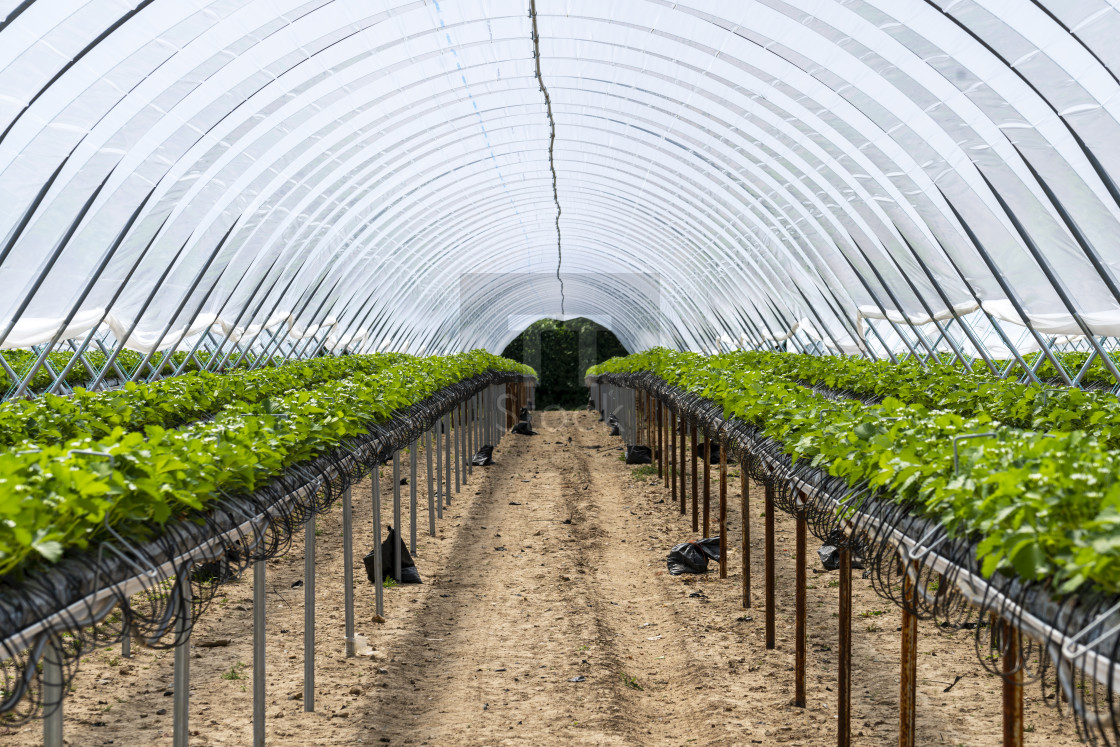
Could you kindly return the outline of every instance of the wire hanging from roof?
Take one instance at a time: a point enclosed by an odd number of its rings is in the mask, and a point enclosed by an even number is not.
[[[554,159],[554,149],[556,134],[555,122],[552,110],[550,97],[541,72],[541,57],[540,53],[535,0],[530,0],[529,9],[532,25],[536,76],[545,101],[550,127],[549,162],[552,178],[552,186],[556,211],[557,250],[558,258],[556,276],[560,285],[561,305],[561,316],[564,316],[564,309],[565,301],[563,280],[561,276],[562,254],[562,239],[560,225],[561,208],[558,195],[557,176]]]

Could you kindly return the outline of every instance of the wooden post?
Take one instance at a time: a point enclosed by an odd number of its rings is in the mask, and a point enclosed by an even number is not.
[[[720,480],[719,495],[719,530],[720,552],[719,570],[720,578],[727,578],[727,552],[728,548],[727,537],[727,455],[726,443],[721,441],[719,445],[720,451],[720,463],[719,476]]]
[[[845,546],[839,550],[839,615],[838,656],[839,660],[838,673],[838,736],[837,741],[838,747],[850,747],[851,743],[851,568],[851,551]]]
[[[915,596],[909,571],[911,563],[907,562],[904,566],[906,572],[903,579],[903,597],[905,605],[902,612],[902,632],[900,666],[900,702],[899,747],[915,747],[916,715],[917,626],[917,617],[905,609],[914,603]]]
[[[694,421],[691,425],[691,451],[692,473],[691,477],[692,487],[692,528],[693,532],[698,531],[698,485],[697,462],[697,429]]]
[[[740,459],[740,467],[741,519],[742,523],[741,532],[742,556],[742,607],[748,610],[751,606],[750,569],[750,516],[749,493],[749,482],[746,470],[745,459]]]
[[[1023,694],[1024,675],[1020,647],[1020,633],[1007,622],[1001,621],[1001,641],[1003,649],[1003,681],[1002,690],[1003,712],[1003,747],[1022,747],[1024,741]]]
[[[805,708],[807,701],[806,695],[807,625],[807,588],[806,567],[807,523],[803,506],[798,506],[796,518],[795,580],[795,687],[794,706]]]
[[[765,608],[766,620],[765,625],[766,649],[775,649],[775,549],[774,526],[774,488],[768,483],[765,487],[765,566],[764,570],[765,580]]]

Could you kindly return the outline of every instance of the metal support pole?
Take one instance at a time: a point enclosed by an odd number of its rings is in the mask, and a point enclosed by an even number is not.
[[[43,747],[63,747],[63,714],[64,680],[62,661],[61,640],[55,635],[51,635],[47,643],[42,660],[42,705],[44,713],[43,724]]]
[[[444,419],[442,416],[436,423],[434,428],[435,476],[434,484],[435,492],[436,514],[438,518],[442,519],[443,513],[443,461],[442,436],[444,425]]]
[[[838,747],[851,747],[851,661],[852,655],[851,632],[851,551],[846,545],[839,548],[839,586],[838,683],[838,736],[837,741]]]
[[[803,508],[798,508],[796,520],[795,582],[795,685],[794,706],[804,708],[807,702],[806,695],[807,597],[806,559],[807,523]]]
[[[303,706],[305,712],[313,712],[315,691],[314,683],[315,631],[315,534],[316,518],[314,514],[305,522],[304,595],[304,663]]]
[[[1002,630],[1003,656],[1002,666],[1003,672],[1002,696],[1003,710],[1003,747],[1022,747],[1024,740],[1024,706],[1023,699],[1024,671],[1021,659],[1020,636],[1018,629],[1006,622],[1001,621]]]
[[[425,433],[425,448],[428,508],[428,513],[429,533],[432,537],[436,536],[436,516],[433,473],[432,444],[432,431],[430,430]]]
[[[459,462],[461,474],[461,480],[464,487],[468,482],[468,466],[470,461],[469,446],[469,434],[470,428],[468,420],[468,401],[462,401],[459,406],[459,431],[458,435],[459,439]]]
[[[765,540],[765,565],[764,569],[765,585],[765,610],[766,618],[765,625],[766,649],[775,649],[775,556],[774,519],[774,489],[769,483],[765,487],[765,522],[764,526]]]
[[[720,442],[719,489],[719,541],[720,551],[719,572],[720,578],[727,578],[727,552],[728,548],[727,537],[727,448],[726,442]]]
[[[475,422],[473,409],[474,405],[474,398],[472,397],[463,403],[465,414],[466,427],[464,435],[465,445],[464,451],[466,456],[465,465],[466,469],[465,476],[473,476],[473,455],[476,451],[475,438]]]
[[[443,418],[445,450],[445,480],[443,493],[445,500],[445,505],[451,505],[452,483],[452,473],[453,469],[452,462],[451,429],[452,411],[448,411]]]
[[[121,654],[123,658],[131,658],[131,621],[129,615],[123,615],[123,624]]]
[[[410,495],[410,553],[416,553],[417,539],[417,516],[418,512],[417,499],[417,451],[419,444],[419,439],[412,442],[409,448],[410,474],[409,479],[410,483],[409,497]]]
[[[373,543],[375,587],[375,614],[384,616],[383,584],[384,570],[382,564],[382,554],[380,550],[382,536],[380,474],[380,464],[378,464],[371,474],[373,522]]]
[[[677,502],[677,476],[676,438],[677,420],[676,413],[669,407],[668,414],[668,420],[670,432],[669,437],[669,468],[667,478],[670,486],[671,496],[671,502],[675,505]]]
[[[685,515],[687,511],[687,498],[686,483],[687,473],[686,450],[686,430],[688,422],[687,418],[682,414],[680,421],[679,456],[678,460],[680,471],[680,482],[679,491],[680,511],[681,515]]]
[[[710,514],[711,492],[711,439],[706,433],[703,454],[704,469],[703,480],[703,531],[702,533],[705,538],[710,536]]]
[[[265,718],[266,628],[266,563],[262,558],[253,562],[253,747],[265,747]],[[349,650],[347,655],[353,655]]]
[[[454,454],[455,460],[454,479],[455,493],[461,492],[460,475],[462,465],[461,450],[459,443],[461,434],[461,421],[456,420],[459,414],[459,408],[457,407],[450,412],[454,439]]]
[[[399,584],[401,577],[402,560],[400,550],[403,543],[401,528],[401,506],[400,483],[400,452],[395,450],[392,461],[393,487],[393,524],[395,536],[395,541],[392,548],[393,552],[393,577]]]
[[[917,617],[906,609],[914,603],[915,596],[908,562],[903,577],[903,598],[901,650],[900,663],[900,698],[899,747],[915,747],[916,713],[917,637]]]
[[[744,457],[740,461],[740,504],[742,525],[741,530],[742,562],[742,607],[748,610],[751,606],[750,573],[750,523],[749,500],[749,484]]]
[[[344,613],[345,635],[345,656],[349,658],[355,656],[355,617],[353,563],[352,528],[352,509],[351,490],[349,486],[344,492],[342,497],[343,509],[343,543],[344,565]]]
[[[657,398],[656,407],[656,414],[657,446],[656,444],[658,479],[664,479],[665,470],[664,449],[664,428],[663,421],[664,410],[662,401]]]
[[[192,589],[189,572],[179,577],[178,584],[183,607],[176,621],[175,627],[176,643],[174,651],[173,693],[173,747],[187,747],[189,738],[190,637],[192,609]]]
[[[695,420],[691,424],[691,458],[692,468],[691,472],[692,494],[692,528],[693,532],[697,532],[699,528],[698,511],[699,491],[697,461],[697,430]]]

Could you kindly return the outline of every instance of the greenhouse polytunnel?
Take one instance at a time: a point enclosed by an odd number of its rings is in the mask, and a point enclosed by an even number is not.
[[[1120,4],[1094,0],[0,0],[0,742],[7,744],[501,744],[1120,744],[1120,44]]]

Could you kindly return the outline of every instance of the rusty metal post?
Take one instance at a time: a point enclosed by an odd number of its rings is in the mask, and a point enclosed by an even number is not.
[[[687,511],[686,500],[687,493],[686,488],[687,471],[686,466],[686,443],[685,430],[687,427],[687,418],[682,415],[680,419],[679,457],[678,461],[680,474],[680,492],[679,496],[680,504],[680,511],[681,515],[685,515]]]
[[[664,447],[664,410],[662,401],[658,398],[656,406],[657,448],[656,446],[658,478],[663,480],[665,472]]]
[[[697,451],[697,429],[694,421],[691,425],[691,451],[692,473],[691,479],[692,485],[692,528],[693,532],[697,532],[699,527],[698,520],[698,488]]]
[[[671,501],[675,505],[677,501],[677,482],[676,478],[677,470],[676,445],[676,431],[677,421],[676,414],[671,407],[668,411],[669,439],[669,458],[670,456],[668,475],[668,480],[670,484],[671,496]]]
[[[839,549],[839,585],[838,696],[837,712],[838,716],[838,734],[837,741],[838,747],[851,747],[851,651],[851,551],[845,545]]]
[[[807,701],[806,695],[807,621],[807,576],[806,563],[807,523],[803,506],[799,506],[796,519],[795,576],[795,687],[794,706],[805,708]]]
[[[727,444],[721,441],[719,445],[720,452],[719,485],[719,541],[720,551],[719,572],[720,578],[727,578],[727,467]]]
[[[742,607],[748,610],[751,606],[750,571],[750,518],[749,495],[749,482],[745,465],[745,459],[740,458],[740,502],[742,527],[741,528],[742,560]]]
[[[705,538],[710,536],[710,513],[711,491],[711,481],[710,477],[711,467],[711,439],[705,434],[705,447],[703,451],[704,472],[703,479],[703,531],[702,533]]]
[[[899,747],[916,747],[916,704],[917,650],[917,617],[906,609],[915,603],[915,595],[910,574],[910,562],[904,566],[907,570],[903,578],[903,597],[901,654],[900,659],[900,696]]]
[[[775,649],[775,548],[774,525],[774,488],[768,484],[765,488],[765,566],[764,570],[765,580],[765,608],[766,620],[765,625],[766,649]]]
[[[1002,631],[1001,640],[1003,647],[1003,680],[1002,691],[1003,713],[1003,747],[1022,747],[1024,740],[1024,710],[1023,694],[1024,674],[1020,646],[1020,632],[1007,622],[1001,622]]]

